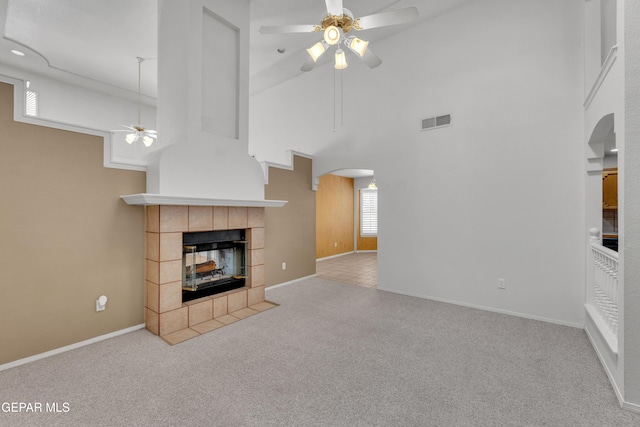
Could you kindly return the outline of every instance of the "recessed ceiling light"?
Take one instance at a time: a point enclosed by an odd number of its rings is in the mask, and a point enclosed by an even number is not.
[[[25,56],[25,53],[21,51],[15,49],[11,49],[10,52],[18,56]]]

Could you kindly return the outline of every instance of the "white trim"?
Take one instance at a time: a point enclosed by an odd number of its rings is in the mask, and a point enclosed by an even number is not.
[[[615,378],[610,370],[603,357],[601,352],[595,342],[595,341],[586,324],[585,325],[584,330],[586,335],[592,346],[599,360],[602,367],[603,367],[620,405],[624,408],[624,401],[623,397],[615,380]]]
[[[1,365],[0,366],[0,371],[6,370],[52,356],[92,344],[121,335],[136,331],[145,328],[145,324],[141,324],[103,335],[52,350],[31,356]]]
[[[584,109],[587,110],[595,97],[606,78],[616,60],[617,56],[617,52],[618,46],[614,45],[610,50],[605,60],[595,81],[593,86],[589,92],[584,102]]]
[[[376,253],[379,251],[375,250],[356,250],[355,253]]]
[[[569,322],[537,316],[516,312],[478,305],[445,299],[410,293],[386,288],[381,288],[378,283],[377,289],[383,291],[430,300],[481,310],[495,313],[504,314],[527,319],[541,321],[554,324],[582,329],[584,328],[584,324]]]
[[[640,405],[632,403],[626,402],[627,401],[622,401],[621,406],[622,408],[633,412],[640,413]]]
[[[335,255],[325,257],[316,259],[316,262],[321,261],[323,261],[335,258],[356,253],[355,251],[349,251],[351,252],[346,252]]]
[[[306,158],[313,160],[313,156],[308,154],[292,150],[287,150],[287,154],[289,155],[289,160],[287,164],[275,163],[276,162],[264,161],[260,162],[263,169],[264,177],[264,182],[267,186],[269,183],[269,168],[272,167],[292,171],[294,170],[294,156]]]
[[[119,196],[128,204],[144,206],[149,205],[171,205],[194,206],[223,206],[246,207],[283,207],[288,201],[270,200],[245,200],[217,199],[198,197],[190,197],[167,195],[144,193]]]
[[[275,289],[281,287],[293,284],[309,279],[315,278],[317,274],[315,274],[303,277],[286,282],[281,283],[276,285],[268,286],[265,288],[265,292],[271,289]]]
[[[616,336],[611,332],[610,332],[609,328],[598,313],[594,307],[589,304],[584,304],[585,310],[607,344],[612,353],[618,355],[618,341]],[[592,245],[594,244],[592,241]],[[617,252],[616,255],[617,258]]]

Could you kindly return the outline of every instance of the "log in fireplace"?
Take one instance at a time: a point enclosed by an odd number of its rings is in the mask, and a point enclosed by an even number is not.
[[[247,275],[247,242],[244,229],[228,230],[183,233],[182,298],[183,303],[192,300],[244,287]]]

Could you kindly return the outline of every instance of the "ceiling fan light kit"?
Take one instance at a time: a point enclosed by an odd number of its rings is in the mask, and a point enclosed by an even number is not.
[[[362,58],[367,50],[369,42],[360,39],[355,36],[350,36],[344,41],[344,45],[348,48],[353,52],[358,54]]]
[[[307,50],[308,53],[315,63],[326,51],[329,47],[329,45],[323,40],[322,40]]]
[[[383,62],[368,48],[369,42],[354,36],[344,36],[352,30],[360,31],[385,26],[405,23],[415,19],[418,15],[417,8],[411,7],[373,14],[355,19],[351,11],[343,7],[343,0],[325,0],[327,12],[319,25],[298,25],[266,26],[260,27],[260,33],[264,34],[285,33],[296,33],[323,32],[323,40],[310,47],[307,51],[311,59],[306,61],[301,68],[302,71],[310,71],[318,60],[330,46],[336,46],[335,59],[335,69],[343,69],[347,67],[345,53],[341,48],[341,44],[357,55],[372,69],[378,66]]]
[[[146,148],[147,147],[151,146],[157,137],[157,132],[151,129],[147,129],[140,124],[141,96],[141,65],[144,60],[142,57],[137,57],[138,65],[138,124],[129,126],[125,125],[121,125],[127,129],[123,130],[115,130],[111,132],[130,132],[125,136],[125,140],[128,144],[132,144],[141,139]]]
[[[345,55],[344,51],[342,49],[338,48],[336,51],[335,56],[335,66],[334,64],[335,69],[339,69],[339,70],[347,68],[348,66]]]
[[[326,43],[332,46],[338,43],[339,43],[341,36],[340,31],[336,26],[330,25],[325,29],[324,34],[324,39]]]

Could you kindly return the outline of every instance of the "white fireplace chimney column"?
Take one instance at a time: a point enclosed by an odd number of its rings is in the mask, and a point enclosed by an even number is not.
[[[158,89],[157,110],[158,150],[150,155],[147,171],[147,193],[192,197],[256,200],[264,200],[264,176],[259,163],[248,154],[249,48],[249,0],[159,0],[158,41]]]

